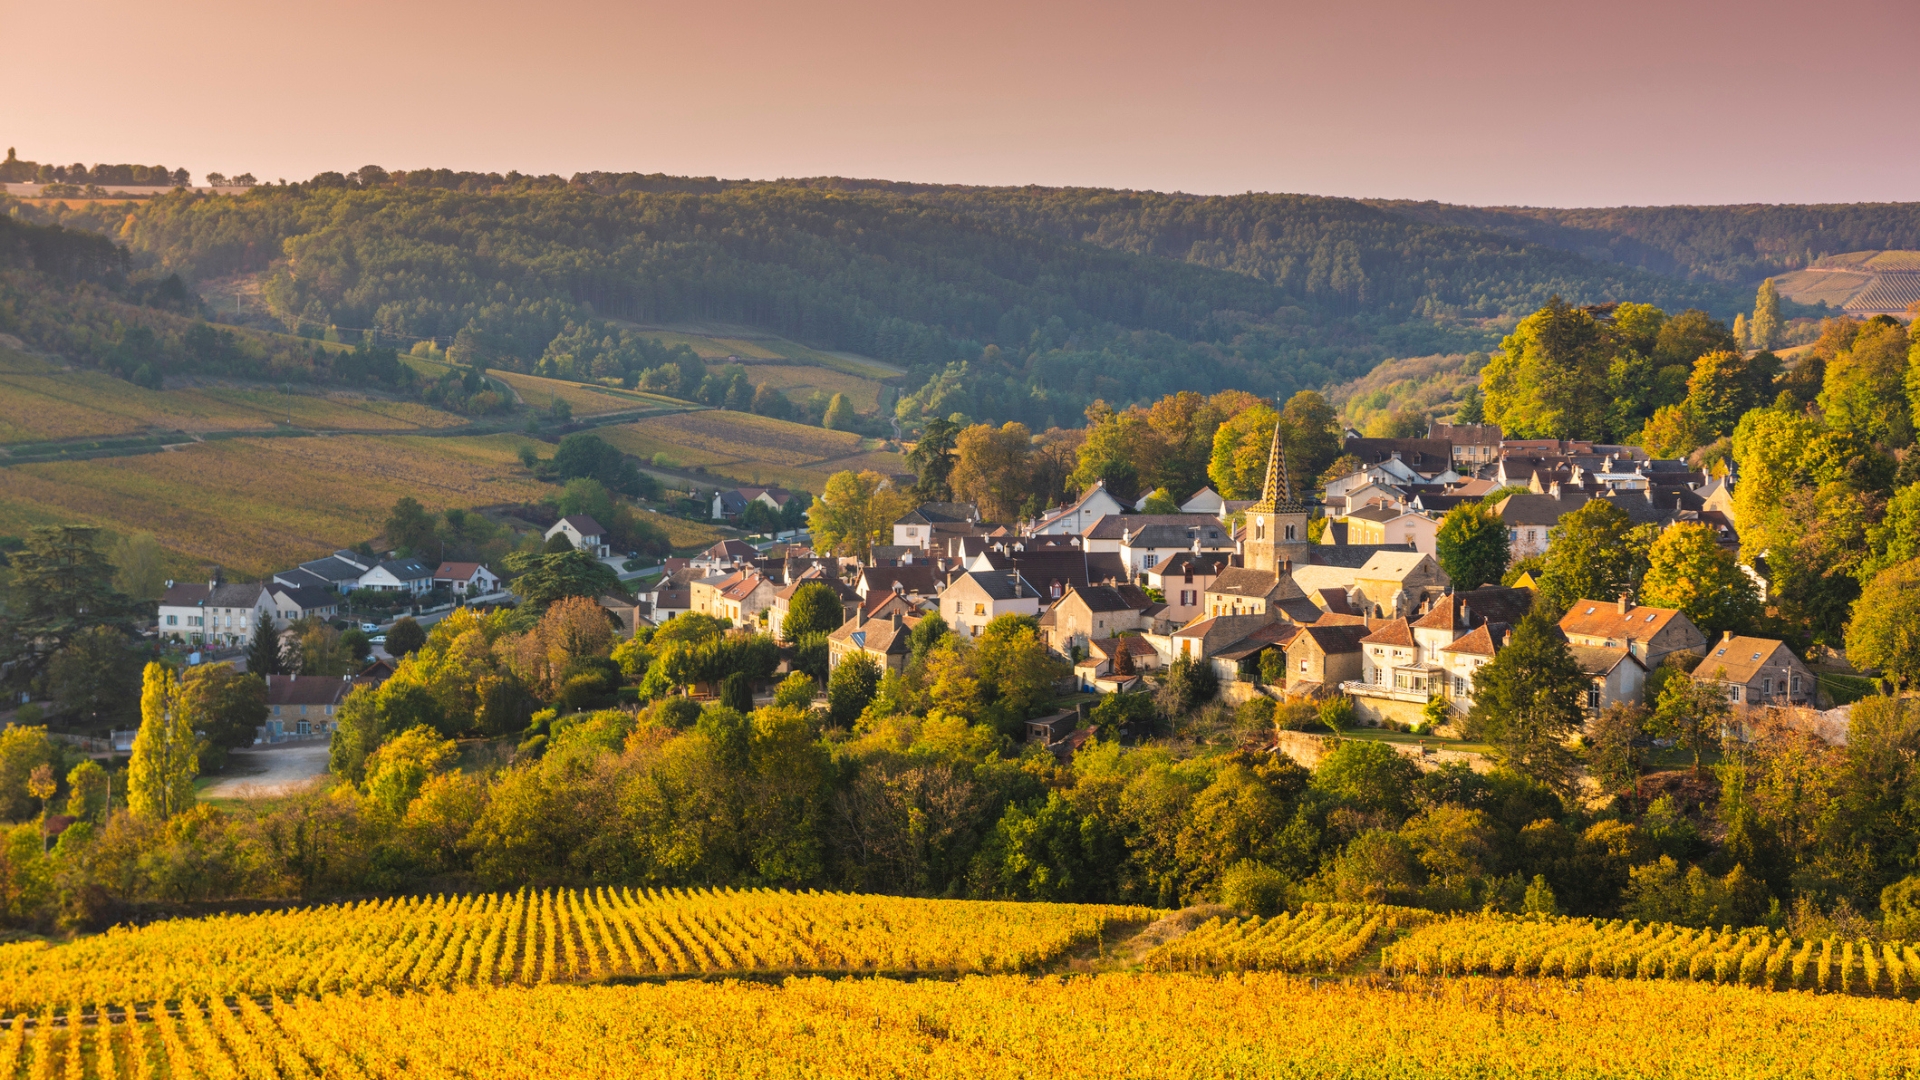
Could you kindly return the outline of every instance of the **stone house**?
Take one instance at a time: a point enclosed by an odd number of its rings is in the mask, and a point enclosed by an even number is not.
[[[1710,648],[1691,676],[1695,681],[1716,684],[1725,689],[1729,703],[1738,707],[1811,706],[1817,697],[1817,681],[1800,657],[1781,640],[1729,635]]]
[[[1705,635],[1680,611],[1634,604],[1624,595],[1616,601],[1585,599],[1574,602],[1558,624],[1570,645],[1609,648],[1626,648],[1647,671],[1652,671],[1669,655],[1676,652],[1702,653],[1707,643]]]

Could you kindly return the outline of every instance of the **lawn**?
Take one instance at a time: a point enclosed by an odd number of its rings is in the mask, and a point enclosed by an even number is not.
[[[65,371],[47,361],[0,348],[0,443],[15,444],[96,436],[128,435],[152,430],[194,432],[272,429],[289,421],[301,427],[403,431],[462,424],[464,419],[416,403],[381,400],[349,392],[322,393],[306,390],[288,394],[276,390],[218,387],[155,391],[95,371]]]
[[[730,411],[710,410],[646,418],[637,422],[597,429],[597,434],[626,453],[649,459],[662,454],[676,468],[702,468],[717,476],[752,484],[776,484],[819,492],[830,474],[849,467],[891,473],[904,470],[902,455],[874,451],[875,442],[853,434]]]
[[[394,501],[407,494],[431,510],[533,501],[552,493],[551,487],[533,479],[517,461],[520,436],[447,437],[342,435],[328,437],[224,440],[190,445],[165,453],[87,461],[22,465],[0,470],[0,535],[19,535],[32,525],[83,521],[118,533],[153,532],[178,565],[219,565],[233,575],[260,575],[377,536]]]

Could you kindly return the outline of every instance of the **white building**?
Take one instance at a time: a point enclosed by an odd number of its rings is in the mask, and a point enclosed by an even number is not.
[[[431,591],[433,584],[433,572],[423,561],[416,559],[383,561],[362,575],[357,588],[386,592],[406,592],[414,596]]]
[[[260,584],[223,584],[216,580],[203,583],[177,583],[170,581],[159,603],[156,628],[159,635],[193,644],[233,645],[248,642],[261,619],[272,621],[275,609],[269,591]]]
[[[1041,594],[1017,572],[985,570],[966,573],[956,577],[939,595],[939,610],[953,632],[967,638],[977,637],[987,624],[1000,615],[1011,614],[1038,616],[1041,604]]]
[[[1088,489],[1079,500],[1068,506],[1047,511],[1033,526],[1030,531],[1033,535],[1069,535],[1082,533],[1102,517],[1108,515],[1124,514],[1129,508],[1107,490],[1103,479]]]
[[[586,515],[569,515],[562,518],[545,532],[544,538],[550,539],[557,534],[565,534],[575,548],[600,558],[610,557],[611,551],[604,528],[594,519]]]
[[[482,564],[473,562],[444,562],[433,572],[432,581],[434,587],[445,587],[458,596],[487,595],[498,591],[501,579]]]

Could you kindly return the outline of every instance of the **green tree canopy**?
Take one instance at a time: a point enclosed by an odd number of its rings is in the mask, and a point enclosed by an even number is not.
[[[781,624],[781,637],[790,643],[798,640],[801,635],[809,633],[829,633],[839,628],[844,620],[844,608],[837,593],[828,584],[815,581],[801,585],[790,599],[787,613]]]
[[[1481,502],[1461,503],[1446,513],[1437,532],[1436,541],[1438,560],[1455,588],[1465,590],[1500,581],[1506,570],[1510,552],[1506,526],[1499,516]]]
[[[1475,674],[1473,705],[1466,723],[1472,733],[1494,745],[1503,762],[1515,771],[1563,792],[1571,790],[1574,756],[1566,741],[1581,728],[1584,718],[1581,701],[1588,684],[1557,625],[1537,607],[1515,627],[1505,648]]]
[[[1648,566],[1648,552],[1655,534],[1654,526],[1636,526],[1626,514],[1607,501],[1596,499],[1565,515],[1549,531],[1549,545],[1537,577],[1539,588],[1535,609],[1556,618],[1580,599],[1610,600],[1635,589]]]
[[[550,604],[569,596],[595,597],[619,590],[618,576],[612,569],[585,552],[569,548],[565,551],[553,553],[517,553],[507,557],[503,564],[512,577],[511,589],[521,602],[542,611]]]
[[[1589,313],[1554,296],[1546,306],[1521,321],[1483,371],[1482,383],[1487,421],[1501,425],[1511,438],[1598,438],[1604,435],[1608,397],[1606,393],[1609,356],[1601,327]]]
[[[1852,664],[1863,669],[1878,669],[1899,686],[1910,687],[1920,680],[1920,558],[1887,567],[1872,578],[1853,607],[1845,634],[1847,657]]]

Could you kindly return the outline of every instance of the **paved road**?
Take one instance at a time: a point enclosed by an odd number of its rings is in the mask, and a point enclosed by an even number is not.
[[[235,750],[231,755],[230,773],[201,792],[203,796],[213,798],[268,798],[290,794],[327,773],[329,747],[326,740],[311,741]]]

